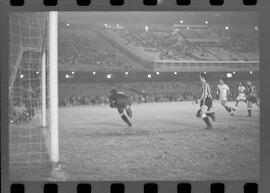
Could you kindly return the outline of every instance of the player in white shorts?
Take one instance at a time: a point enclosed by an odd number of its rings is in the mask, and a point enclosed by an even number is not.
[[[219,83],[217,87],[217,96],[218,96],[221,103],[224,107],[230,114],[231,115],[233,116],[233,112],[231,107],[227,105],[228,97],[229,93],[229,89],[230,90],[228,85],[224,83],[224,81],[225,80],[221,79],[220,78]]]
[[[244,85],[240,82],[238,88],[238,94],[236,100],[235,107],[233,107],[233,109],[235,112],[238,106],[238,103],[241,101],[245,102],[246,103],[247,103],[246,99],[246,95],[245,93],[246,89]]]

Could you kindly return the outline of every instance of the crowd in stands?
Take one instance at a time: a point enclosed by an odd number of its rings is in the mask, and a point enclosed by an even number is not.
[[[134,103],[138,104],[142,103],[161,102],[167,102],[188,101],[194,101],[196,95],[192,95],[192,93],[186,93],[177,95],[163,94],[141,94],[143,95],[135,94],[129,95],[129,99],[131,100],[134,105]],[[107,96],[68,96],[70,97],[65,97],[60,99],[60,106],[76,106],[95,105],[104,105],[109,104],[109,101]]]
[[[210,61],[208,60],[216,61],[253,60],[258,60],[258,41],[259,43],[258,32],[233,31],[211,27],[213,28],[199,29],[178,29],[174,31],[170,29],[161,31],[155,30],[146,30],[142,28],[127,28],[120,30],[107,30],[107,33],[112,34],[117,38],[120,38],[126,45],[140,49],[150,55],[154,55],[153,52],[158,53],[158,58],[154,58],[157,60],[203,60]]]
[[[79,32],[73,29],[60,29],[59,42],[59,60],[60,66],[73,66],[75,70],[83,66],[88,66],[91,71],[100,70],[136,70],[137,66],[130,64],[128,60],[122,56],[118,46],[124,46],[136,48],[151,56],[157,56],[157,60],[211,60],[217,61],[244,60],[258,60],[259,53],[258,40],[258,33],[255,29],[253,32],[226,30],[220,27],[208,27],[200,29],[192,28],[174,30],[171,28],[165,29],[154,29],[150,28],[146,30],[143,26],[137,27],[128,26],[123,29],[106,29],[98,28],[92,31],[89,29],[83,32]],[[152,102],[171,101],[192,100],[196,97],[199,84],[190,82],[162,82],[140,83],[120,83],[116,84],[117,89],[125,92],[130,96],[132,101],[136,103]],[[60,106],[66,106],[86,105],[95,104],[108,104],[108,94],[112,86],[104,85],[100,82],[86,86],[70,86],[76,88],[63,89],[62,95],[60,99]],[[115,46],[109,41],[110,37],[118,41],[122,45]],[[100,37],[97,30],[102,30],[103,35],[108,35],[108,39]],[[237,86],[233,81],[230,86],[234,91]],[[213,83],[212,88],[216,88],[216,83]],[[235,90],[231,95],[235,95]]]
[[[187,39],[192,40],[200,40],[204,39],[205,40],[210,40],[215,39],[218,37],[209,30],[207,29],[182,29],[179,31],[178,29],[178,31],[181,35],[182,36]]]
[[[195,101],[201,97],[200,82],[147,82],[149,83],[141,82],[134,83],[117,83],[113,85],[104,83],[91,83],[89,84],[83,83],[75,85],[60,85],[60,89],[68,91],[64,94],[60,91],[61,94],[59,102],[60,106],[74,106],[95,105],[108,104],[109,102],[108,97],[112,88],[116,88],[118,91],[126,93],[129,97],[132,103],[139,103],[162,102],[191,101]],[[228,81],[227,83],[230,88],[230,93],[229,100],[234,100],[237,96],[238,81]],[[217,82],[209,82],[210,86],[212,90],[212,94],[214,98],[216,97],[217,87]],[[259,87],[257,85],[257,94],[259,94],[258,91]]]
[[[217,50],[218,47],[219,49],[218,58],[230,60],[258,60],[259,58],[259,33],[255,30],[250,32],[236,31],[225,30],[213,28],[213,32],[217,34],[220,38],[220,45],[222,45],[223,46],[208,48]]]
[[[138,29],[134,28],[136,29],[114,30],[108,32],[117,36],[123,40],[125,44],[134,47],[139,48],[150,55],[154,52],[158,53],[159,57],[154,59],[169,60],[167,59],[176,60],[181,60],[179,59],[188,60],[192,60],[196,59],[192,55],[192,51],[197,48],[177,34],[173,32],[169,31],[151,31],[147,32],[142,29]]]
[[[117,50],[109,45],[105,41],[100,39],[94,32],[88,31],[83,36],[81,32],[69,30],[60,30],[59,41],[59,61],[60,67],[64,67],[75,68],[77,69],[81,67],[83,69],[87,67],[92,70],[126,70],[136,69],[136,66],[129,64],[125,58],[120,56],[121,53],[117,52]]]
[[[59,61],[60,67],[79,68],[83,69],[87,67],[91,70],[138,70],[138,65],[134,65],[122,50],[119,50],[119,47],[126,48],[134,48],[134,50],[128,49],[131,55],[145,55],[152,60],[185,60],[194,61],[198,60],[207,61],[212,61],[259,60],[259,50],[258,41],[259,43],[258,31],[254,30],[252,32],[227,30],[219,27],[212,27],[200,29],[193,28],[189,29],[182,28],[177,30],[168,27],[167,29],[153,29],[145,30],[143,26],[139,27],[134,27],[130,26],[123,29],[108,29],[98,28],[94,30],[89,28],[84,30],[79,31],[75,29],[59,29]],[[100,32],[108,38],[99,37]],[[108,41],[112,39],[115,41]]]

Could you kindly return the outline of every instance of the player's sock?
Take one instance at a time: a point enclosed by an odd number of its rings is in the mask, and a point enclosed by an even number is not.
[[[131,122],[130,122],[126,116],[127,115],[122,115],[121,118],[130,126],[132,126]]]
[[[207,130],[208,129],[212,128],[212,126],[210,122],[208,117],[204,117],[203,119],[207,126]]]
[[[231,107],[225,106],[225,108],[230,114],[231,110]]]
[[[126,110],[127,113],[130,118],[132,118],[132,110],[130,108]]]
[[[248,116],[251,117],[251,109],[248,109]]]

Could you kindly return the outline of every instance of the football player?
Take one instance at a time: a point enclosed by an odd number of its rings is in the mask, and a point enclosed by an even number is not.
[[[129,118],[133,118],[132,117],[131,103],[129,99],[124,93],[118,92],[117,93],[116,89],[114,89],[110,91],[111,94],[109,98],[110,107],[113,108],[117,108],[118,112],[120,115],[123,121],[126,123],[131,127],[132,125],[129,119]],[[126,114],[124,113],[125,111],[126,113]],[[126,115],[127,113],[127,117]]]
[[[218,96],[222,106],[232,115],[233,115],[233,112],[231,107],[227,105],[228,98],[229,92],[229,86],[226,84],[225,84],[223,79],[221,79],[220,78],[219,83],[217,87],[217,96]]]
[[[199,98],[200,107],[197,111],[196,116],[202,118],[206,125],[207,125],[206,129],[213,129],[212,125],[208,117],[212,118],[214,122],[215,120],[215,113],[213,112],[211,112],[212,104],[212,99],[211,90],[209,85],[207,82],[206,74],[200,74],[200,76],[199,77],[202,85],[201,89],[202,91],[202,95],[200,99]],[[196,102],[198,102],[197,100]]]
[[[255,103],[259,108],[259,104],[256,96],[255,85],[253,84],[252,83],[249,79],[247,82],[247,94],[246,98],[247,104],[248,116],[251,117],[251,115],[252,105]]]
[[[246,99],[246,95],[245,93],[246,89],[244,85],[243,86],[242,82],[239,82],[238,90],[238,94],[236,100],[235,106],[231,109],[234,111],[236,111],[238,106],[239,102],[242,101],[246,103],[247,103]]]

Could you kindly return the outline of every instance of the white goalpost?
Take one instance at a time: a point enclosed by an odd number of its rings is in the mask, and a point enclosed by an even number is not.
[[[47,102],[46,97],[47,99],[46,88],[46,55],[44,51],[42,54],[42,62],[41,66],[42,64],[41,71],[41,79],[42,83],[41,84],[42,94],[41,99],[42,97],[42,127],[45,128],[46,128],[47,124],[47,112],[46,108],[47,108],[46,106]]]
[[[51,161],[55,163],[59,161],[59,152],[58,119],[58,13],[54,11],[50,11],[52,12],[49,12],[49,23],[48,27],[49,33],[48,39],[49,63],[49,76],[50,98],[49,96],[50,102],[50,155]]]
[[[36,164],[43,165],[46,163],[59,163],[59,147],[58,124],[58,14],[55,10],[48,12],[31,12],[10,13],[10,33],[9,42],[10,46],[9,61],[9,74],[10,78],[9,89],[9,112],[10,116],[9,133],[9,154],[10,166],[31,166]]]

